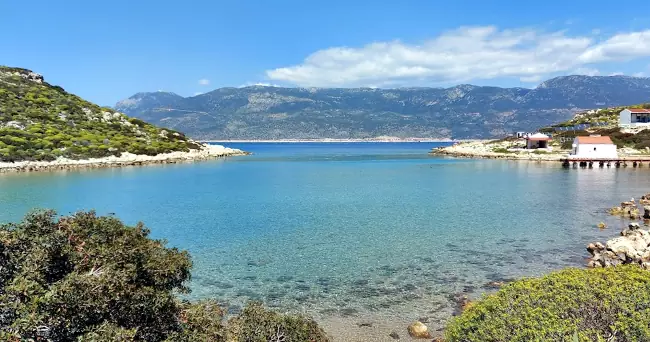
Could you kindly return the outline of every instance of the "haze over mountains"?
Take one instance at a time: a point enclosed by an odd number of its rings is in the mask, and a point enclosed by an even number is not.
[[[271,139],[368,138],[383,136],[457,139],[498,137],[516,130],[531,130],[569,119],[574,112],[584,109],[635,104],[650,101],[650,78],[623,76],[563,76],[547,80],[534,89],[479,86],[464,84],[449,88],[409,88],[387,89],[357,88],[291,88],[256,86],[237,88],[222,88],[200,95],[186,98],[170,92],[148,92],[138,93],[116,104],[114,109],[155,124],[182,131],[195,138],[204,139]]]

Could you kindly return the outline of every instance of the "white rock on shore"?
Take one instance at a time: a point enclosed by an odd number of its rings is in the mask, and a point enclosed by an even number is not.
[[[0,162],[0,172],[48,171],[49,170],[59,170],[81,168],[92,168],[115,167],[136,165],[157,164],[174,163],[188,161],[196,161],[212,159],[222,157],[246,155],[250,153],[237,149],[228,148],[220,145],[204,145],[204,148],[200,150],[191,150],[188,152],[171,152],[152,156],[146,155],[138,155],[126,152],[121,154],[119,157],[114,156],[77,160],[70,159],[61,157],[53,161],[31,161],[7,162]]]
[[[588,252],[592,255],[588,264],[589,267],[609,267],[621,264],[638,264],[644,268],[650,269],[650,233],[646,230],[641,229],[639,223],[630,223],[627,229],[621,232],[621,236],[610,240],[604,245],[598,242],[589,244],[587,247]]]

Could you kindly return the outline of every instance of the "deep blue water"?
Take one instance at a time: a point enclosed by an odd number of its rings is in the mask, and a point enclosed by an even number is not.
[[[170,245],[189,250],[194,260],[191,298],[217,297],[236,306],[250,299],[260,299],[270,306],[319,316],[372,314],[386,317],[432,315],[443,321],[452,312],[451,296],[462,291],[477,297],[489,281],[536,275],[567,266],[582,266],[587,255],[584,247],[588,242],[613,237],[624,223],[605,215],[604,209],[631,197],[647,192],[649,168],[566,170],[554,163],[446,159],[426,155],[433,143],[242,143],[227,145],[251,151],[255,155],[198,163],[81,171],[0,175],[0,222],[19,220],[25,212],[34,207],[55,208],[62,214],[82,209],[95,209],[100,213],[114,213],[130,225],[142,220],[152,231],[153,237],[167,239]],[[611,227],[601,231],[594,226],[603,220]]]

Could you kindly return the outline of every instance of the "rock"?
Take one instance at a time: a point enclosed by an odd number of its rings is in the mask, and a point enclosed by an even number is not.
[[[356,324],[358,325],[356,326],[361,327],[371,327],[374,325],[370,322],[361,322]]]
[[[600,229],[604,229],[608,226],[603,222],[599,222],[601,223],[598,223],[597,227]]]
[[[414,338],[420,338],[424,339],[427,338],[431,338],[431,336],[428,330],[428,327],[424,324],[421,322],[417,321],[415,322],[414,322],[408,326],[407,330],[410,336]]]
[[[483,287],[488,288],[497,289],[505,285],[505,282],[497,281],[492,281],[488,283]]]
[[[609,209],[609,213],[612,215],[616,215],[617,216],[622,214],[623,212],[623,208],[621,207],[613,207]]]
[[[400,339],[400,337],[398,333],[394,331],[393,331],[388,335],[392,338],[396,340]]]
[[[643,207],[644,211],[643,218],[646,219],[650,219],[650,206],[648,205],[644,205]]]

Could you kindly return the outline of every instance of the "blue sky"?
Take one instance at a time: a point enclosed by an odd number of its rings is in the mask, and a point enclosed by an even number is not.
[[[444,1],[292,1],[77,1],[36,1],[0,1],[2,43],[0,50],[0,64],[27,68],[43,74],[47,81],[101,105],[111,105],[140,91],[170,90],[186,97],[220,87],[261,83],[285,86],[388,87],[411,86],[446,86],[462,83],[485,85],[532,87],[551,76],[571,74],[607,75],[618,73],[641,76],[650,76],[650,1],[622,0],[618,1],[552,0],[540,1],[470,0]]]

